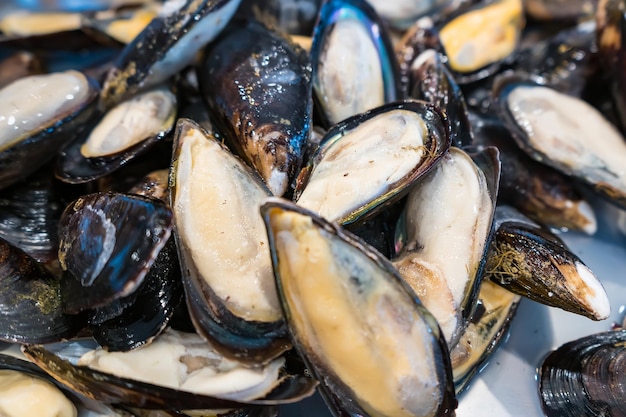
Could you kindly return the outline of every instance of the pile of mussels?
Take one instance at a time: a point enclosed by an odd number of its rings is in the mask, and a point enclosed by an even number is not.
[[[597,320],[607,319],[611,308],[601,283],[551,230],[568,229],[594,234],[597,220],[586,196],[597,195],[626,210],[626,95],[625,60],[626,2],[618,0],[440,0],[436,1],[294,0],[124,0],[106,10],[40,11],[5,8],[0,18],[0,340],[20,344],[27,361],[2,354],[0,415],[73,416],[77,405],[108,415],[190,415],[275,416],[280,404],[296,402],[318,389],[334,416],[454,416],[458,397],[505,336],[521,296]],[[541,368],[539,393],[547,416],[626,415],[624,332],[615,331],[572,342],[550,355]]]

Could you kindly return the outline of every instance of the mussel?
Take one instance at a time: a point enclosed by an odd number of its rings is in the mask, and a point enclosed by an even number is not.
[[[421,305],[412,291],[405,285],[389,262],[357,238],[308,211],[288,202],[272,198],[261,207],[268,233],[276,282],[294,344],[311,371],[321,383],[322,393],[329,407],[338,415],[421,416],[453,416],[456,405],[452,386],[449,359],[445,342],[434,319]]]
[[[542,363],[539,373],[541,404],[546,417],[595,416],[618,417],[626,415],[626,385],[624,379],[624,371],[626,367],[626,330],[618,330],[591,335],[565,344],[549,354]]]
[[[393,101],[399,99],[398,71],[391,44],[385,28],[378,16],[365,0],[333,0],[323,3],[314,33],[311,50],[313,89],[316,106],[323,126],[327,128],[347,118]]]
[[[559,92],[549,87],[539,84],[523,74],[511,74],[501,77],[493,89],[498,113],[520,148],[533,158],[548,165],[566,174],[577,178],[587,183],[611,202],[621,207],[626,207],[626,173],[623,168],[626,163],[626,142],[616,127],[603,117],[601,113],[583,100]]]
[[[294,199],[301,206],[314,211],[325,218],[345,224],[364,221],[404,196],[415,182],[431,170],[443,156],[450,145],[446,119],[435,107],[419,100],[387,104],[362,114],[354,116],[335,125],[324,137],[317,151],[305,169],[300,173]]]
[[[171,175],[171,202],[176,224],[176,238],[182,264],[188,309],[198,332],[211,340],[223,353],[249,361],[267,361],[289,348],[279,303],[273,280],[269,247],[259,212],[259,206],[271,193],[259,177],[241,160],[235,156],[216,139],[190,120],[181,119],[177,126]]]
[[[245,21],[236,21],[227,27],[220,37],[210,44],[205,51],[205,58],[198,75],[202,94],[214,113],[216,124],[225,135],[231,147],[258,171],[274,195],[281,196],[287,192],[301,165],[304,151],[310,135],[312,106],[311,89],[311,64],[306,52],[279,33],[255,20]]]

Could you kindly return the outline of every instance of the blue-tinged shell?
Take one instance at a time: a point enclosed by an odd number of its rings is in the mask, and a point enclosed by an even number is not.
[[[421,101],[414,100],[387,104],[347,119],[337,124],[325,134],[317,151],[299,177],[295,195],[295,202],[327,219],[345,225],[364,222],[407,194],[413,184],[421,178],[439,162],[450,146],[449,130],[447,120],[435,106]]]
[[[399,99],[398,65],[386,30],[374,9],[363,0],[330,0],[323,4],[314,32],[311,50],[311,57],[313,68],[313,86],[315,103],[323,126],[327,128],[346,118]]]
[[[179,9],[168,15],[156,18],[130,43],[122,51],[106,77],[101,96],[101,107],[110,107],[143,88],[161,83],[178,72],[193,61],[197,52],[218,35],[234,14],[241,0],[188,0]]]
[[[75,312],[102,306],[117,298],[130,294],[141,282],[170,235],[173,221],[171,211],[163,201],[135,195],[115,193],[110,192],[86,195],[72,202],[65,210],[60,221],[60,239],[59,258],[64,275],[61,285],[64,309],[69,312]]]
[[[216,117],[216,124],[224,133],[230,147],[257,170],[274,195],[284,195],[302,163],[303,154],[310,136],[312,104],[311,93],[311,66],[306,52],[279,33],[274,31],[257,21],[234,21],[224,31],[205,51],[206,57],[199,72],[201,92]]]

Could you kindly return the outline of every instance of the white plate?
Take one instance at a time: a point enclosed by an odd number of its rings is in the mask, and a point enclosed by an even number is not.
[[[543,416],[539,398],[536,372],[544,357],[552,350],[569,341],[591,334],[609,330],[613,323],[622,323],[626,301],[626,238],[618,233],[615,227],[616,209],[600,203],[596,206],[599,220],[599,232],[593,237],[577,233],[565,233],[560,235],[569,247],[595,274],[602,282],[610,298],[612,311],[609,319],[598,322],[524,299],[521,303],[511,326],[510,337],[492,356],[482,372],[472,381],[469,389],[459,397],[458,417],[526,417]],[[325,417],[331,415],[317,396],[300,404],[284,407],[281,417]]]

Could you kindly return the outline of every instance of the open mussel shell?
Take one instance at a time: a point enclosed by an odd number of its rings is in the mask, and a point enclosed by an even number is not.
[[[522,4],[522,0],[496,0],[492,1],[480,2],[469,8],[464,8],[453,14],[443,23],[438,25],[439,38],[450,68],[458,84],[464,84],[485,78],[493,74],[500,68],[501,64],[512,56],[518,48],[522,30],[525,24]]]
[[[626,385],[624,381],[624,371],[626,367],[626,330],[616,330],[584,337],[565,344],[549,354],[543,362],[539,371],[539,392],[544,413],[548,417],[600,416],[617,417],[626,415]]]
[[[218,35],[231,18],[239,4],[240,0],[187,0],[171,4],[170,13],[156,18],[130,43],[122,51],[105,79],[101,96],[101,107],[111,107],[140,90],[163,82],[192,62],[197,52]]]
[[[398,226],[403,248],[393,261],[401,276],[416,293],[424,305],[437,319],[450,348],[456,345],[476,306],[481,277],[492,234],[492,221],[495,208],[500,167],[496,148],[488,148],[475,156],[476,162],[463,150],[453,147],[430,173],[408,193],[404,214]]]
[[[524,8],[526,13],[534,19],[545,21],[554,21],[558,20],[573,21],[579,21],[584,19],[593,15],[598,5],[598,0],[524,0]]]
[[[295,402],[313,394],[317,382],[301,375],[293,374],[281,367],[284,361],[280,358],[264,367],[247,368],[217,355],[205,341],[195,334],[186,334],[169,330],[152,343],[128,352],[116,352],[108,353],[102,350],[90,338],[45,345],[28,345],[23,348],[24,354],[60,383],[88,398],[109,404],[150,409],[183,410],[221,410]],[[242,376],[233,384],[220,383],[220,379],[228,379],[237,375]],[[202,391],[220,394],[207,395]],[[152,358],[156,354],[159,358]]]
[[[317,152],[299,176],[295,196],[298,204],[328,219],[345,225],[366,220],[407,194],[411,186],[435,166],[450,146],[447,119],[432,105],[419,101],[407,101],[388,104],[340,122],[326,133]]]
[[[0,188],[8,186],[26,177],[54,158],[58,150],[76,136],[91,118],[95,109],[95,99],[98,93],[98,88],[93,81],[78,71],[71,70],[64,72],[30,76],[19,79],[0,90],[0,125],[2,133],[0,137]]]
[[[571,252],[559,238],[536,224],[509,206],[497,206],[495,224],[496,230],[486,267],[486,276],[495,282],[509,290],[543,304],[555,307],[587,317],[593,320],[602,320],[608,317],[611,309],[608,297],[601,283],[576,255]]]
[[[93,128],[62,149],[57,159],[55,171],[57,177],[65,182],[74,184],[88,182],[109,174],[135,158],[151,149],[157,141],[162,140],[173,128],[176,117],[177,103],[176,96],[166,87],[159,87],[140,93],[110,109]]]
[[[469,325],[464,330],[457,344],[450,352],[455,388],[457,395],[464,391],[470,384],[473,377],[478,374],[491,355],[503,342],[507,337],[509,328],[518,306],[521,296],[512,293],[500,287],[488,280],[483,280],[480,287],[479,298],[479,303]]]
[[[507,204],[513,206],[527,216],[541,224],[559,229],[579,230],[591,235],[597,231],[597,220],[592,207],[568,176],[554,169],[531,158],[518,148],[508,130],[499,119],[482,117],[472,112],[470,119],[474,128],[475,139],[478,146],[494,146],[498,147],[501,164],[501,176],[499,184],[498,200],[499,204]]]
[[[208,104],[215,119],[215,124],[224,134],[228,144],[237,154],[255,168],[274,195],[281,196],[286,193],[302,164],[303,155],[310,136],[312,104],[311,89],[311,64],[307,53],[280,33],[255,20],[236,20],[229,25],[216,40],[205,49],[205,57],[198,74],[202,96]]]
[[[385,415],[453,416],[456,405],[446,344],[434,319],[421,305],[413,292],[407,287],[389,262],[358,238],[302,208],[285,200],[271,199],[261,207],[269,238],[276,283],[294,344],[309,369],[319,381],[324,399],[335,415],[362,416]]]
[[[41,265],[21,250],[0,239],[0,286],[2,290],[0,294],[0,340],[23,343],[45,343],[57,341],[76,335],[85,323],[84,317],[65,314],[62,308],[60,282]]]
[[[183,270],[183,279],[189,313],[199,333],[214,343],[224,354],[252,362],[267,361],[290,348],[274,283],[268,243],[259,207],[271,193],[256,173],[240,159],[235,156],[216,138],[188,119],[181,119],[177,124],[171,173],[171,201],[176,223],[176,238]]]
[[[626,209],[626,174],[623,168],[626,164],[626,142],[616,127],[603,117],[600,112],[581,99],[560,93],[553,89],[535,82],[525,74],[515,73],[501,76],[494,85],[493,92],[498,113],[520,148],[533,158],[562,172],[585,182],[609,201]]]
[[[322,5],[313,37],[311,52],[313,87],[315,102],[323,126],[327,128],[347,118],[385,104],[399,99],[398,70],[392,47],[385,27],[376,13],[364,0],[329,0]]]
[[[85,195],[68,205],[60,220],[60,237],[59,260],[64,273],[62,281],[62,289],[64,309],[69,312],[76,312],[105,305],[116,298],[127,295],[136,289],[141,282],[170,235],[173,221],[171,211],[165,203],[159,200],[136,195],[109,192]]]

